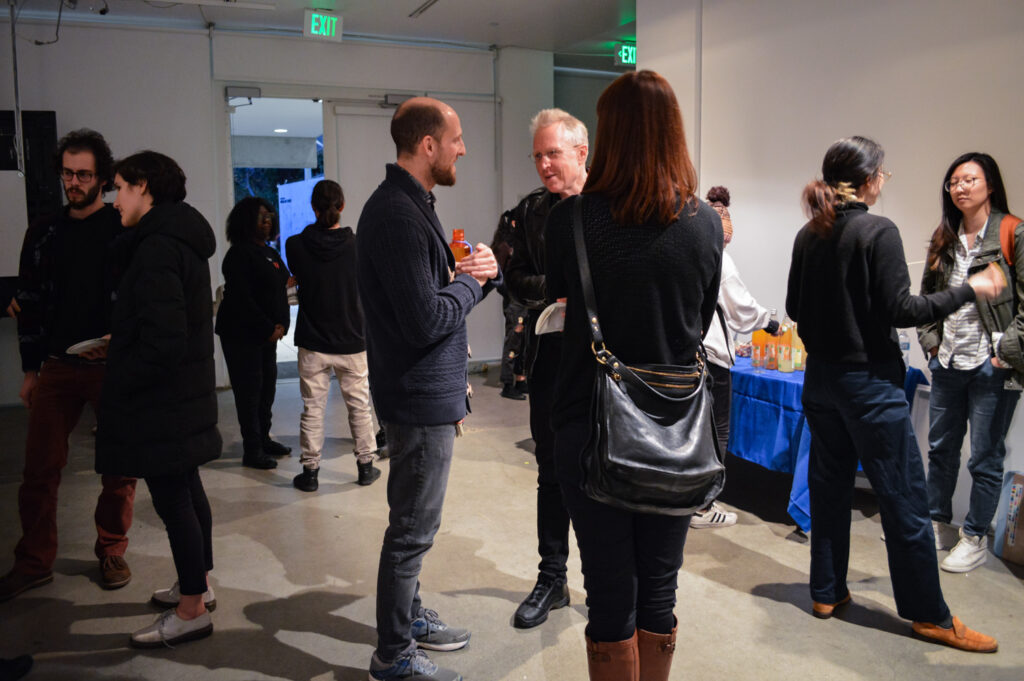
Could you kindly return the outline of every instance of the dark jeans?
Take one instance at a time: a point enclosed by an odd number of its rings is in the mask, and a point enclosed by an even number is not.
[[[569,514],[565,506],[555,467],[555,434],[549,422],[554,402],[555,382],[561,350],[561,339],[557,337],[550,338],[546,335],[538,338],[539,343],[537,355],[530,374],[530,391],[529,398],[531,434],[535,444],[535,454],[538,468],[537,515],[538,551],[541,559],[538,568],[540,575],[556,579],[565,578],[569,548]]]
[[[517,375],[523,374],[523,352],[526,333],[524,327],[517,331],[515,327],[527,324],[527,308],[520,303],[509,301],[503,305],[503,312],[505,319],[505,334],[503,346],[500,376],[500,382],[507,385],[515,383]]]
[[[555,453],[557,472],[576,535],[582,563],[588,610],[586,633],[593,641],[608,642],[629,639],[638,628],[655,633],[669,633],[673,627],[678,573],[683,561],[683,549],[691,516],[672,516],[636,513],[619,510],[591,499],[582,491],[580,454],[589,436],[589,423],[575,422],[561,426],[556,432]]]
[[[708,361],[707,365],[710,376],[713,380],[712,392],[713,402],[713,416],[716,433],[722,455],[726,454],[729,437],[730,427],[731,395],[731,370]]]
[[[277,341],[255,344],[221,337],[221,343],[234,397],[237,416],[243,441],[243,451],[248,454],[261,453],[263,443],[268,439],[271,426],[272,410],[276,389],[277,370],[276,357]]]
[[[145,479],[158,515],[165,525],[177,574],[181,595],[201,595],[207,590],[206,572],[213,570],[212,543],[212,517],[210,508],[197,467],[187,473],[175,475],[150,477]]]
[[[807,365],[802,401],[812,436],[808,476],[811,507],[811,561],[810,590],[813,601],[831,604],[843,599],[848,593],[847,578],[850,543],[851,505],[858,458],[877,496],[894,595],[899,615],[916,622],[943,623],[950,615],[942,594],[921,456],[911,424],[909,410],[903,386],[905,371],[901,360],[870,364],[832,363],[810,358]]]
[[[400,654],[415,647],[411,634],[411,623],[421,605],[418,578],[424,556],[431,547],[439,526],[451,462],[455,433],[454,424],[422,426],[385,423],[384,427],[390,452],[387,496],[389,507],[389,525],[384,536],[378,572],[376,610],[378,640],[376,652],[380,661],[391,662]]]
[[[15,569],[24,574],[37,575],[51,571],[56,557],[58,542],[57,514],[59,485],[69,452],[68,438],[78,422],[86,403],[97,407],[106,366],[79,364],[49,359],[41,367],[29,414],[23,481],[17,492],[22,535],[15,549]],[[94,517],[97,533],[94,551],[98,559],[113,555],[124,556],[128,542],[127,532],[132,523],[136,479],[103,474],[101,492],[97,501]]]
[[[929,363],[932,376],[929,416],[928,495],[932,519],[948,523],[952,520],[952,498],[959,474],[962,447],[968,421],[971,427],[971,452],[967,467],[972,477],[969,511],[962,527],[965,534],[977,537],[986,535],[997,508],[1001,492],[1004,460],[1006,454],[1005,439],[1021,392],[1003,389],[1004,382],[1012,375],[1011,370],[994,368],[988,360],[972,370],[945,369],[933,357]]]

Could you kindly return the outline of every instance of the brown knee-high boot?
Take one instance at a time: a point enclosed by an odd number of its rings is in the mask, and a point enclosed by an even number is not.
[[[639,681],[668,681],[676,642],[677,624],[669,634],[658,634],[642,630],[638,630]]]
[[[588,662],[589,677],[591,681],[637,681],[639,673],[639,659],[637,645],[637,635],[635,632],[632,637],[623,641],[611,642],[596,642],[587,637],[586,642]]]

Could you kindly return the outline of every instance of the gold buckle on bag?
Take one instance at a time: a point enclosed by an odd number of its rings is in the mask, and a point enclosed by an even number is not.
[[[612,356],[602,341],[601,348],[597,349],[595,342],[591,342],[591,349],[598,363],[608,366],[608,358]],[[621,380],[621,375],[615,370],[619,367],[618,362],[615,362],[610,365],[612,370],[612,378],[617,382]]]

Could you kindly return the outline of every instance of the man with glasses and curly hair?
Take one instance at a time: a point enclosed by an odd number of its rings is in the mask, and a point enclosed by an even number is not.
[[[17,496],[23,534],[16,547],[14,567],[0,579],[0,602],[52,581],[57,548],[57,491],[68,454],[68,439],[88,402],[96,409],[105,372],[106,344],[99,340],[84,350],[73,346],[108,335],[115,277],[107,257],[109,243],[122,232],[121,219],[114,207],[103,202],[103,193],[112,187],[113,158],[105,139],[95,131],[83,129],[68,133],[59,143],[55,166],[62,179],[67,204],[62,211],[34,222],[28,229],[22,248],[16,296],[10,307],[17,312],[20,351],[24,376],[20,396],[29,411],[24,477]],[[124,556],[133,509],[136,479],[105,475],[95,511],[97,534],[95,553],[100,562],[101,586],[108,589],[124,587],[132,578]]]

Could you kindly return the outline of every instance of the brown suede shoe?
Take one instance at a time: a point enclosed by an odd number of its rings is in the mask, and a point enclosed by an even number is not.
[[[913,622],[912,627],[914,632],[920,636],[952,647],[971,652],[992,653],[998,651],[998,644],[995,638],[970,629],[955,615],[952,619],[952,628],[946,629],[932,623]]]
[[[27,590],[48,584],[53,581],[53,571],[42,574],[30,575],[13,569],[9,572],[0,578],[0,602],[11,599]]]
[[[100,559],[101,583],[102,588],[110,590],[121,588],[128,584],[131,580],[132,575],[127,563],[123,557],[118,555],[110,555]]]
[[[849,592],[846,597],[835,603],[831,604],[827,604],[815,602],[813,603],[812,614],[819,619],[827,619],[832,617],[836,609],[840,609],[851,601],[851,597]]]

